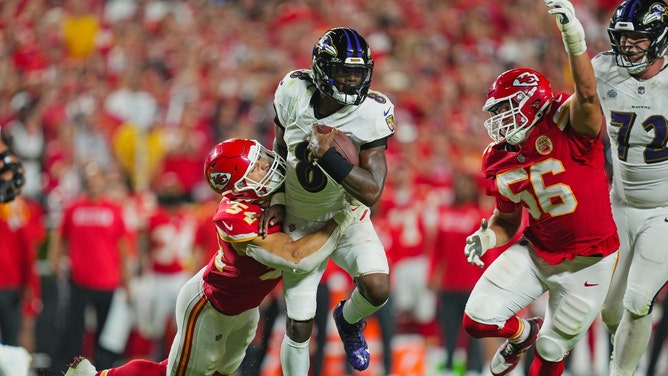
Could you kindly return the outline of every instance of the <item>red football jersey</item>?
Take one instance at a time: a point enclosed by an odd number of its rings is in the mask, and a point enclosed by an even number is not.
[[[179,273],[186,269],[187,264],[192,256],[191,252],[195,246],[196,237],[199,224],[194,216],[185,209],[175,212],[171,212],[159,206],[156,211],[148,218],[148,230],[150,245],[150,261],[152,270],[159,273],[168,274]]]
[[[281,272],[264,265],[250,257],[239,253],[232,247],[231,243],[251,241],[258,236],[259,217],[262,210],[257,204],[233,201],[223,197],[213,218],[218,234],[219,251],[208,263],[203,276],[205,293],[210,302],[220,311],[227,315],[236,315],[246,310],[259,306],[263,299],[280,282]],[[271,226],[268,230],[268,234],[276,233],[281,231],[281,225]]]
[[[497,208],[503,212],[512,212],[522,205],[530,214],[528,226],[523,233],[532,243],[537,253],[549,263],[556,264],[566,259],[572,259],[576,256],[609,255],[618,249],[619,243],[615,224],[612,217],[608,183],[604,168],[604,152],[600,136],[592,140],[576,132],[570,125],[568,120],[569,108],[568,95],[560,94],[556,98],[549,113],[538,123],[522,145],[516,150],[511,150],[506,143],[490,145],[484,153],[482,162],[487,194],[496,198]]]
[[[462,255],[462,251],[466,244],[466,238],[480,227],[481,218],[488,218],[490,213],[484,212],[478,205],[470,204],[464,204],[456,206],[444,206],[439,209],[435,246],[431,255],[430,268],[430,273],[433,273],[434,268],[439,267],[443,269],[442,278],[439,282],[442,290],[447,291],[470,292],[483,273],[484,269],[470,266]],[[490,264],[494,253],[490,250],[482,258],[486,265]]]
[[[105,197],[98,199],[92,199],[83,195],[65,207],[59,229],[61,236],[68,242],[71,265],[71,277],[73,281],[84,287],[101,290],[112,291],[121,285],[122,268],[119,247],[119,241],[128,234],[124,221],[122,209],[117,203]]]

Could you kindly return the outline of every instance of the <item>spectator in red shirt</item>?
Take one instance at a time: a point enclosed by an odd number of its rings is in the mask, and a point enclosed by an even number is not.
[[[469,175],[460,174],[454,178],[454,202],[450,205],[444,205],[439,210],[434,245],[430,261],[429,284],[438,294],[438,304],[437,313],[446,350],[446,370],[452,371],[455,351],[459,343],[459,335],[465,306],[471,291],[482,274],[482,269],[470,268],[465,258],[461,258],[461,249],[466,241],[466,237],[480,226],[480,217],[485,217],[492,213],[483,210],[479,203],[480,189],[475,178]],[[484,365],[481,340],[470,336],[467,345],[467,369],[481,372]],[[485,264],[491,262],[492,254],[485,254]]]
[[[69,300],[64,317],[62,343],[54,363],[55,367],[64,366],[73,356],[81,353],[84,333],[84,313],[88,305],[94,307],[96,314],[96,323],[94,356],[97,364],[110,368],[118,355],[100,346],[98,340],[107,318],[114,293],[116,289],[123,287],[127,293],[126,258],[128,249],[127,234],[121,206],[105,194],[108,184],[106,172],[100,165],[90,163],[84,167],[83,176],[85,193],[65,206],[62,217],[52,236],[49,258],[55,277],[64,277],[67,271],[69,282]],[[67,254],[69,263],[65,263],[65,254]]]
[[[42,210],[37,202],[22,195],[9,203],[0,204],[0,261],[3,266],[3,271],[0,275],[0,330],[2,343],[15,346],[19,345],[19,337],[22,326],[31,323],[35,316],[41,310],[41,289],[39,277],[36,271],[37,250],[40,244],[45,238]],[[20,343],[30,349],[35,345],[30,332],[27,338],[30,343]],[[26,313],[27,323],[23,319],[23,313]]]

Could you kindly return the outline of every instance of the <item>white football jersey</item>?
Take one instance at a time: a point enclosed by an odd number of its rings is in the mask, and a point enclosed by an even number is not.
[[[291,215],[314,221],[323,221],[332,217],[345,203],[345,190],[318,167],[312,163],[313,158],[307,149],[308,144],[307,137],[311,134],[312,124],[321,124],[336,128],[347,135],[353,142],[359,151],[361,146],[391,136],[394,132],[394,105],[386,96],[379,92],[370,90],[365,100],[359,106],[348,105],[331,115],[321,119],[316,119],[311,102],[312,97],[318,90],[313,82],[311,70],[294,70],[285,76],[276,89],[274,100],[274,106],[279,122],[284,128],[284,140],[288,149],[287,161],[288,170],[285,184],[288,210]]]
[[[611,144],[611,154],[613,169],[613,193],[619,196],[622,201],[629,205],[640,208],[648,208],[668,205],[668,70],[664,69],[657,75],[647,80],[640,81],[632,77],[626,70],[616,65],[614,55],[610,50],[597,55],[592,61],[594,67],[602,109],[606,120],[607,130]]]

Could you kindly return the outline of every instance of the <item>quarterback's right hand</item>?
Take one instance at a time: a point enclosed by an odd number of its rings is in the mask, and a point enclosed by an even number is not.
[[[277,204],[278,205],[273,205],[268,208],[264,210],[260,216],[259,229],[258,234],[264,238],[267,236],[268,228],[279,223],[283,221],[285,217],[285,205]]]
[[[482,220],[481,227],[474,233],[467,237],[466,244],[464,252],[468,262],[472,265],[475,264],[481,268],[484,267],[484,262],[482,262],[481,258],[488,250],[496,245],[496,237],[494,232],[488,228],[488,220],[483,218]]]

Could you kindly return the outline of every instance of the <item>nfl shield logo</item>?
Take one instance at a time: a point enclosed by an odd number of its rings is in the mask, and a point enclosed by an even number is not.
[[[645,92],[645,88],[644,86],[640,86],[639,88],[638,86],[638,93],[640,94],[644,94]]]

